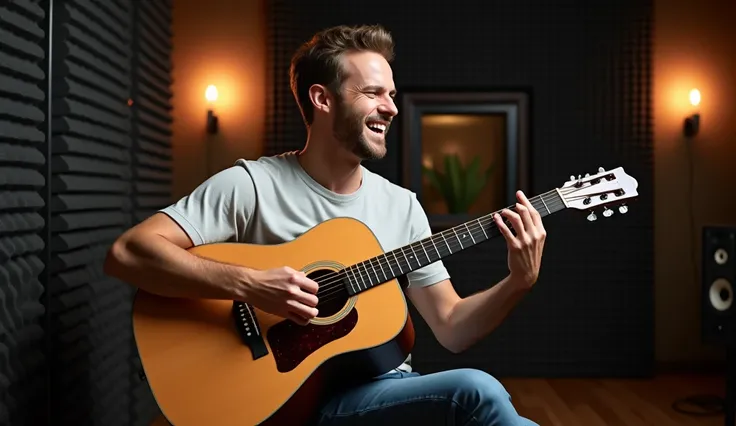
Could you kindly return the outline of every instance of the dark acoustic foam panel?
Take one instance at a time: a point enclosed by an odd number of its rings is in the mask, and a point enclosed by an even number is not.
[[[17,0],[0,4],[0,337],[0,424],[148,425],[159,412],[146,382],[142,379],[131,327],[132,287],[104,275],[102,266],[111,243],[124,231],[171,202],[171,0],[153,2],[72,0],[41,2]]]
[[[142,2],[137,6],[134,31],[136,36],[133,48],[133,110],[135,119],[133,123],[133,177],[136,184],[134,188],[134,214],[136,222],[142,220],[171,202],[172,158],[171,147],[172,123],[171,61],[168,53],[171,49],[171,15],[169,2]]]
[[[40,277],[44,267],[45,187],[45,135],[47,102],[45,86],[46,70],[45,27],[46,11],[32,1],[19,0],[0,4],[0,425],[15,425],[36,424],[43,421],[45,412],[47,359],[44,353],[45,347],[43,288]]]
[[[268,37],[267,54],[269,58],[267,68],[267,90],[266,143],[264,149],[264,155],[274,155],[285,151],[299,149],[303,146],[306,137],[306,133],[297,104],[289,88],[289,60],[295,49],[310,35],[311,26],[298,24],[298,14],[301,8],[293,7],[293,2],[276,0],[267,3],[268,11],[267,15]]]
[[[135,2],[133,25],[131,109],[133,114],[131,164],[133,184],[132,191],[132,222],[140,222],[158,210],[171,203],[172,165],[171,138],[172,110],[171,73],[172,67],[170,53],[172,48],[171,15],[172,1]],[[141,367],[136,348],[132,346],[133,355],[131,366],[133,375],[131,388],[133,425],[148,425],[158,411],[149,386],[137,377]]]
[[[413,0],[405,1],[399,10],[393,1],[380,0],[367,7],[358,3],[329,0],[317,0],[307,3],[296,0],[275,0],[268,2],[269,82],[267,155],[304,147],[306,132],[288,82],[289,61],[295,49],[318,30],[338,24],[382,23],[395,36],[397,57],[392,66],[399,95],[408,90],[526,90],[531,98],[530,192],[539,193],[562,185],[571,174],[595,173],[599,166],[607,168],[622,166],[639,181],[640,198],[630,206],[629,214],[588,224],[584,212],[562,212],[545,220],[549,232],[540,279],[534,290],[491,336],[461,355],[452,355],[439,346],[416,311],[412,310],[418,335],[413,360],[415,367],[425,372],[470,365],[500,375],[574,376],[578,375],[635,376],[650,374],[653,362],[653,126],[651,113],[652,1],[551,1],[484,2],[464,0],[431,4]],[[446,263],[458,292],[464,296],[489,287],[507,274],[507,250],[501,238],[449,258]],[[387,136],[388,153],[385,159],[365,165],[394,183],[402,184],[401,127],[396,124]]]
[[[132,424],[130,408],[132,404],[131,384],[133,375],[130,318],[131,289],[104,275],[102,267],[107,250],[116,237],[132,224],[131,113],[128,104],[131,88],[131,1],[99,2],[77,0],[54,3],[52,59],[52,131],[51,184],[52,193],[51,228],[52,232],[49,285],[51,291],[49,336],[53,349],[51,415],[61,424],[96,424],[125,425]]]

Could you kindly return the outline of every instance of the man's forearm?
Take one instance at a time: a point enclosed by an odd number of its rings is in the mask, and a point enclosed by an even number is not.
[[[452,310],[448,318],[445,346],[455,353],[462,352],[492,332],[505,318],[527,292],[528,287],[521,283],[515,281],[509,276],[504,279],[494,286],[486,290],[467,297],[459,301]]]
[[[223,299],[234,300],[242,297],[242,288],[247,280],[247,270],[241,267],[219,263],[198,257],[177,246],[158,234],[141,238],[117,242],[111,249],[105,262],[105,273],[151,293],[167,297]]]

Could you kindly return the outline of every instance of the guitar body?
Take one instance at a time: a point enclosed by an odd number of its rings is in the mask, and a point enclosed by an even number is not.
[[[302,326],[247,305],[235,309],[232,301],[165,298],[141,291],[137,292],[133,308],[133,323],[135,339],[146,377],[159,407],[169,422],[175,426],[198,425],[216,426],[269,424],[300,425],[312,420],[326,390],[383,373],[401,364],[413,347],[414,333],[403,292],[398,280],[394,280],[352,296],[337,297],[331,301],[320,301],[320,314],[311,325]],[[225,263],[237,264],[260,270],[288,266],[316,277],[383,253],[382,248],[372,232],[361,222],[346,218],[327,220],[291,242],[267,246],[236,243],[221,243],[198,246],[190,249],[195,255]],[[240,319],[248,320],[238,325]]]

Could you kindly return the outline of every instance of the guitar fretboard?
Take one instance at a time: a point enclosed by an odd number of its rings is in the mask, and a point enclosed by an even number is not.
[[[399,277],[500,235],[500,231],[493,218],[494,212],[455,226],[418,241],[393,250],[347,267],[343,270],[346,287],[350,295],[356,294],[378,285]],[[564,209],[565,205],[557,190],[553,190],[546,193],[530,198],[530,202],[542,217],[546,216]],[[507,208],[515,211],[515,205]],[[506,221],[508,227],[512,229],[511,225]]]

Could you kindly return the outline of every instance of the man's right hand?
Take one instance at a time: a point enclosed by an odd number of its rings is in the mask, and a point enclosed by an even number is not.
[[[250,284],[245,292],[245,297],[249,303],[266,312],[289,319],[301,325],[305,325],[319,313],[316,307],[318,303],[317,293],[319,285],[314,281],[306,277],[306,273],[287,267],[282,267],[268,270],[250,270],[249,279]]]

